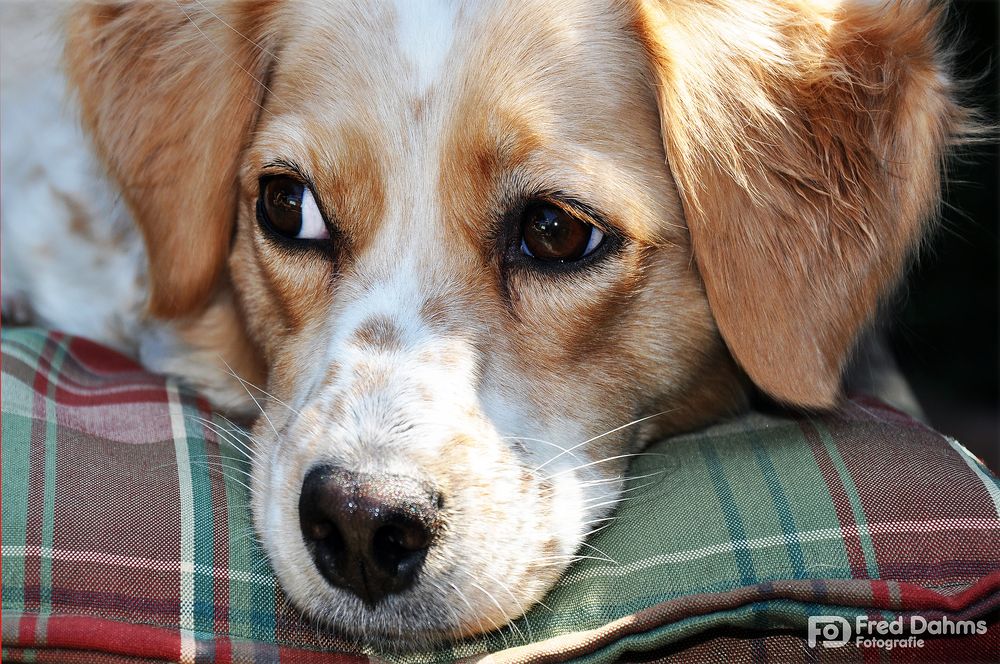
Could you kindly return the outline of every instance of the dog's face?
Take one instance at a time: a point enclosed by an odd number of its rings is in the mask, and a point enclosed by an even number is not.
[[[690,253],[678,197],[666,169],[655,99],[644,78],[642,45],[629,36],[626,14],[587,1],[574,8],[545,2],[428,10],[408,3],[361,8],[322,3],[295,8],[295,29],[282,50],[241,173],[239,220],[228,268],[248,322],[270,368],[268,389],[289,406],[272,403],[255,429],[262,455],[254,467],[257,525],[284,586],[301,605],[366,633],[464,634],[503,624],[540,599],[616,502],[629,452],[637,450],[639,437],[664,428],[656,419],[613,430],[661,410],[689,409],[691,380],[713,362],[725,371],[725,358]],[[376,579],[378,562],[331,551],[334,570],[322,577],[324,545],[302,535],[300,487],[322,465],[364,476],[359,493],[399,476],[414,480],[413,495],[403,498],[433,512],[424,528],[430,541],[413,582],[366,607],[396,581]],[[736,392],[730,387],[698,414],[709,418],[732,404]],[[366,581],[348,580],[356,563],[365,568]]]
[[[501,626],[539,600],[617,502],[630,456],[652,437],[703,424],[743,405],[744,383],[733,357],[762,388],[790,403],[821,406],[833,400],[843,356],[907,253],[936,194],[936,163],[952,109],[941,77],[898,81],[866,99],[826,81],[836,57],[831,15],[808,3],[760,7],[750,2],[634,6],[623,2],[377,3],[288,2],[255,5],[102,7],[78,13],[71,23],[69,58],[87,122],[145,233],[150,255],[154,312],[187,318],[194,344],[213,345],[268,383],[254,431],[253,492],[255,522],[275,570],[292,600],[318,618],[358,636],[414,641],[456,637]],[[873,19],[850,29],[871,39],[865,62],[843,64],[840,75],[870,84],[867,64],[886,66],[889,38]],[[872,121],[872,105],[902,104],[913,117]],[[144,79],[144,95],[114,93],[125,73]],[[909,48],[919,56],[934,49],[925,25]],[[890,156],[916,162],[902,174],[881,172]],[[236,325],[204,332],[219,321],[219,306]],[[907,139],[915,125],[934,135]],[[196,313],[215,292],[209,315]],[[803,30],[786,44],[781,30]]]

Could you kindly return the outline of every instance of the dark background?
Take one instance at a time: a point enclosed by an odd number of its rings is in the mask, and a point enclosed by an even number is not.
[[[915,266],[896,303],[895,324],[890,335],[893,350],[932,426],[953,436],[986,462],[994,472],[1000,471],[1000,356],[1000,337],[998,256],[1000,252],[998,146],[994,140],[962,152],[949,169],[941,224]],[[998,40],[1000,36],[1000,15],[997,0],[960,0],[954,4],[953,19],[959,77],[974,81],[969,101],[980,109],[987,124],[998,127]]]

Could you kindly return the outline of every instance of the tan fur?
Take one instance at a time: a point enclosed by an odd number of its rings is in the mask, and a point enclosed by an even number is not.
[[[359,636],[424,642],[498,627],[539,600],[554,582],[602,512],[591,506],[618,494],[629,454],[658,437],[704,425],[746,407],[749,378],[771,395],[795,406],[830,406],[855,337],[898,277],[936,203],[940,155],[963,115],[954,103],[936,32],[939,14],[920,1],[874,8],[858,3],[746,0],[516,1],[459,8],[448,16],[450,47],[432,67],[400,46],[400,7],[286,0],[260,5],[224,3],[157,4],[84,8],[71,19],[68,59],[89,129],[143,230],[152,267],[151,312],[180,319],[183,338],[205,355],[215,349],[272,395],[253,431],[259,449],[253,465],[255,523],[284,588],[302,609]],[[317,463],[420,477],[446,497],[448,529],[428,555],[419,586],[372,609],[326,585],[307,558],[295,514],[302,478]],[[590,266],[554,275],[517,259],[517,206],[546,196],[615,239],[617,249]],[[333,231],[325,250],[293,250],[273,242],[254,217],[260,177],[292,174],[306,178]],[[585,201],[594,217],[557,199],[561,193]]]
[[[681,193],[697,259],[719,327],[733,355],[761,388],[787,403],[816,407],[831,406],[838,395],[841,370],[861,327],[871,319],[882,297],[891,290],[938,202],[940,160],[960,120],[937,32],[940,10],[922,2],[889,3],[733,0],[712,1],[643,2],[636,22],[651,54],[668,159]]]
[[[263,92],[258,82],[266,75],[267,58],[214,17],[196,9],[200,3],[139,2],[122,4],[100,4],[72,14],[67,29],[67,64],[70,78],[79,91],[82,115],[110,174],[118,183],[144,236],[150,263],[150,311],[161,316],[184,315],[206,304],[223,264],[234,219],[237,171],[242,145],[258,111]],[[268,3],[215,8],[235,29],[263,41],[268,7]]]

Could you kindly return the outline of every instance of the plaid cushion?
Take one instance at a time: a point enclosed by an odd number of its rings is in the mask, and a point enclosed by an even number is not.
[[[430,652],[404,656],[372,652],[313,626],[296,612],[278,587],[252,531],[241,433],[197,396],[90,341],[28,329],[3,331],[2,436],[2,631],[4,660],[70,662],[179,661],[255,662],[448,661],[492,654],[492,661],[608,661],[648,650],[677,661],[879,659],[993,660],[1000,651],[1000,484],[961,445],[877,403],[857,398],[836,414],[793,418],[757,414],[657,444],[632,467],[638,479],[613,524],[590,540],[598,554],[571,567],[544,602],[525,617],[498,632]],[[981,619],[993,626],[980,635],[925,638],[924,648],[810,648],[804,640],[809,615]]]

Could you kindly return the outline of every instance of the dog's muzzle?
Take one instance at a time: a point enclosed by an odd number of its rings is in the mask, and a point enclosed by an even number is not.
[[[398,475],[374,475],[354,473],[338,467],[326,465],[313,468],[304,479],[299,502],[300,525],[305,542],[319,571],[330,584],[356,594],[366,605],[373,606],[388,595],[398,593],[411,586],[441,527],[443,502],[440,495],[412,478]]]

